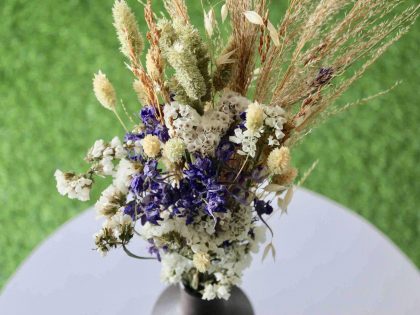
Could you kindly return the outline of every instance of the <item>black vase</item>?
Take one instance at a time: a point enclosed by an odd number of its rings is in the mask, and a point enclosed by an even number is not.
[[[170,286],[160,295],[152,311],[152,315],[254,315],[254,312],[251,303],[243,291],[237,287],[233,287],[231,291],[231,296],[228,300],[220,299],[216,299],[209,301],[201,299],[201,297],[193,292],[178,286]]]

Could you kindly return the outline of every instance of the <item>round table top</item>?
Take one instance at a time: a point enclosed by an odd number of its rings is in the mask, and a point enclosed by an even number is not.
[[[261,252],[254,260],[251,267],[245,271],[242,287],[249,297],[257,315],[293,315],[308,314],[312,315],[341,314],[355,315],[420,314],[420,275],[417,269],[388,239],[360,217],[332,201],[304,189],[298,189],[286,215],[274,217],[270,220],[270,226],[275,230],[276,262],[269,257],[261,263]],[[113,251],[105,259],[92,250],[93,246],[92,234],[99,229],[101,222],[95,219],[94,210],[90,209],[64,225],[38,248],[31,255],[21,266],[5,287],[0,298],[0,314],[11,315],[43,314],[80,315],[150,314],[154,302],[165,287],[159,280],[160,265],[155,261],[141,261],[127,257],[122,251]]]

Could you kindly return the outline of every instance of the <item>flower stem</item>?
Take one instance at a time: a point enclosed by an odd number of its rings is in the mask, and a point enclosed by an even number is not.
[[[133,258],[144,260],[156,260],[156,258],[154,257],[148,257],[138,256],[134,254],[130,251],[127,248],[123,243],[122,246],[124,250],[127,255]]]
[[[114,111],[113,111],[119,121],[127,133],[128,132],[129,132],[128,128],[126,126],[119,115],[115,109]]]

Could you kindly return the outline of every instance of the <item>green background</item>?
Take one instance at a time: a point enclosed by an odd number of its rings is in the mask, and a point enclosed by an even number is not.
[[[110,113],[99,106],[91,90],[91,75],[101,68],[114,83],[120,96],[131,112],[137,111],[138,105],[131,89],[132,77],[124,66],[112,24],[111,9],[113,1],[51,0],[38,1],[8,0],[0,3],[0,133],[1,137],[0,148],[0,288],[35,246],[66,221],[93,203],[86,204],[68,200],[56,193],[53,175],[55,168],[84,170],[82,158],[96,138],[110,139],[115,135],[122,135],[123,131]],[[319,158],[320,164],[304,186],[331,198],[361,214],[391,238],[412,260],[416,265],[420,267],[420,213],[418,209],[420,202],[420,145],[418,129],[420,118],[419,56],[420,42],[419,21],[407,36],[388,51],[344,97],[342,103],[371,95],[389,87],[397,80],[403,79],[404,83],[391,93],[333,119],[316,130],[294,153],[294,164],[303,170]],[[195,25],[202,27],[202,14],[199,1],[189,1]],[[286,1],[272,1],[272,16],[279,17],[283,11]],[[130,4],[135,10],[143,30],[142,7],[134,0]],[[96,188],[92,200],[98,197],[101,187]],[[406,1],[415,4],[417,0]]]

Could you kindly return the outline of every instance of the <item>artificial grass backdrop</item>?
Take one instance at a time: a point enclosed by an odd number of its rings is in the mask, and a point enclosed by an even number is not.
[[[53,174],[56,167],[68,170],[85,168],[82,157],[97,138],[108,139],[123,132],[113,115],[98,104],[91,91],[91,75],[101,68],[114,83],[118,93],[132,113],[139,109],[131,87],[132,77],[124,66],[112,24],[111,9],[113,0],[45,0],[41,2],[24,0],[7,0],[0,3],[0,102],[1,106],[0,123],[0,199],[2,206],[0,213],[0,287],[34,247],[64,222],[92,204],[101,190],[96,189],[89,204],[70,201],[56,193]],[[304,170],[316,159],[320,160],[319,166],[307,182],[306,186],[339,202],[361,214],[386,234],[419,266],[420,262],[420,213],[418,209],[420,202],[420,182],[418,129],[420,118],[419,60],[420,32],[419,21],[407,36],[388,51],[382,59],[341,99],[343,103],[367,96],[389,87],[397,80],[404,79],[404,84],[385,96],[336,118],[316,130],[294,153],[294,164]],[[200,2],[189,0],[189,5],[196,26],[203,26]],[[279,17],[287,1],[273,0],[271,15]],[[142,7],[134,0],[128,0],[129,4],[135,9],[143,31]]]

